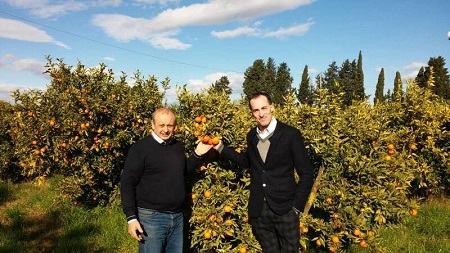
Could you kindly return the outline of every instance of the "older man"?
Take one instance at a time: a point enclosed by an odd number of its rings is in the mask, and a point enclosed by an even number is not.
[[[181,143],[172,137],[176,126],[176,117],[173,111],[167,108],[160,108],[153,113],[151,122],[153,130],[151,134],[132,145],[127,155],[121,180],[121,194],[123,209],[128,221],[128,232],[131,236],[139,241],[139,252],[157,253],[161,252],[170,253],[181,253],[183,246],[183,218],[182,209],[185,198],[185,174],[201,165],[201,156],[210,150],[212,146],[200,142],[190,156],[186,158]]]

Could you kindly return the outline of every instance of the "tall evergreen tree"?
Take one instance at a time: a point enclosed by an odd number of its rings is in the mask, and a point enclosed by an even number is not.
[[[273,58],[269,57],[266,64],[265,68],[264,83],[263,85],[265,86],[263,91],[264,91],[272,95],[273,97],[276,86],[276,67],[275,62]]]
[[[384,69],[383,67],[380,72],[378,77],[378,81],[376,87],[375,95],[374,100],[374,104],[376,104],[384,101],[384,97],[383,93],[385,84]]]
[[[427,85],[427,78],[425,74],[425,71],[424,67],[421,67],[415,79],[416,83],[419,87],[425,88]]]
[[[347,106],[351,105],[352,102],[355,97],[355,79],[356,63],[354,60],[351,64],[348,58],[342,65],[342,66],[339,71],[339,75],[340,85],[342,88],[344,93],[343,104],[343,105]]]
[[[327,70],[324,74],[323,80],[323,84],[322,89],[328,89],[329,93],[335,94],[339,93],[341,90],[337,84],[340,82],[339,78],[339,74],[338,67],[335,61],[333,61],[329,66]]]
[[[397,71],[396,74],[394,81],[393,98],[394,101],[401,101],[403,96],[403,86],[401,76],[399,71]]]
[[[232,94],[232,89],[228,86],[230,86],[230,82],[227,76],[222,76],[218,81],[217,79],[213,85],[212,83],[212,89],[217,92],[222,92],[224,91],[228,96]]]
[[[278,67],[276,73],[277,73],[276,78],[276,83],[275,88],[273,94],[273,102],[282,105],[284,105],[284,97],[287,96],[292,89],[292,85],[293,79],[290,73],[290,70],[288,66],[285,62],[282,62]]]
[[[305,104],[310,104],[312,100],[312,96],[310,86],[310,79],[308,73],[308,67],[309,66],[305,65],[302,75],[301,84],[300,82],[299,88],[297,91],[297,97],[300,103]]]
[[[355,87],[355,93],[356,99],[362,100],[366,99],[366,97],[364,85],[364,74],[362,64],[362,53],[360,50],[357,64],[357,70],[355,76],[356,80]]]
[[[426,67],[425,74],[426,75],[428,81],[430,74],[430,67],[434,68],[433,69],[433,73],[434,85],[432,88],[432,91],[439,96],[445,99],[450,99],[450,77],[448,73],[448,69],[446,68],[445,67],[445,59],[440,56],[435,58],[431,57],[428,63],[428,67]]]
[[[262,59],[259,59],[255,60],[252,66],[246,69],[244,75],[243,90],[244,94],[248,97],[250,96],[254,93],[258,91],[264,91],[266,87],[264,86],[265,70],[265,65],[263,60]]]

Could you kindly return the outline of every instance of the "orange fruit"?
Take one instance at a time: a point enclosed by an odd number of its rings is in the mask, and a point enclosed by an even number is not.
[[[226,213],[230,213],[231,211],[231,207],[227,205],[224,207],[224,212]]]
[[[321,246],[321,242],[318,238],[316,241],[316,245],[319,246]]]
[[[331,197],[327,197],[329,198],[326,198],[326,202],[329,202],[327,203],[332,204],[333,201]]]
[[[240,247],[239,249],[239,253],[246,253],[247,251],[248,250],[244,247]]]
[[[416,144],[411,144],[410,146],[410,150],[415,151],[418,149]]]
[[[33,140],[32,143],[33,145],[37,145],[37,141]]]
[[[392,154],[391,155],[395,153],[395,150],[393,149],[389,149],[388,152],[388,154]]]
[[[208,230],[207,229],[204,233],[204,238],[206,239],[210,239],[211,237],[211,232]]]
[[[206,136],[203,136],[202,141],[202,143],[207,144],[209,144],[209,142],[211,139],[208,135],[204,135]]]
[[[389,149],[387,150],[391,150],[395,149],[395,148],[394,144],[388,144],[387,148]]]
[[[219,144],[220,140],[220,138],[216,136],[216,138],[215,136],[212,140],[212,145],[216,145]]]
[[[361,235],[361,231],[359,229],[355,229],[353,232],[354,235],[359,237]]]
[[[390,155],[386,155],[384,158],[385,161],[391,161],[391,156]]]
[[[332,242],[336,244],[340,242],[339,237],[337,236],[331,236],[331,238]]]
[[[363,248],[367,248],[368,246],[367,242],[364,240],[363,239],[360,243],[360,246]]]
[[[202,122],[202,118],[199,116],[197,116],[194,121],[197,123],[201,123]]]
[[[418,213],[419,212],[415,209],[411,209],[409,212],[411,216],[416,216]]]
[[[195,138],[196,137],[200,136],[201,133],[199,131],[195,131],[194,134]]]
[[[336,252],[337,248],[336,250],[336,247],[331,246],[328,248],[330,252]]]
[[[207,121],[206,117],[204,116],[201,117],[201,122],[204,123],[208,122]]]
[[[307,227],[303,227],[301,230],[302,233],[308,233],[308,231],[309,231]]]
[[[52,120],[50,120],[49,124],[51,125],[49,126],[54,126],[56,122],[53,118]]]
[[[207,198],[211,197],[212,194],[211,191],[208,190],[204,192],[204,196]]]
[[[303,222],[299,222],[299,227],[300,229],[304,227],[304,223]]]

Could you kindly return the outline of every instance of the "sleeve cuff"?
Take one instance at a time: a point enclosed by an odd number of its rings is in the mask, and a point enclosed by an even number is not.
[[[137,216],[136,215],[132,215],[127,217],[127,222],[130,223],[136,220],[137,220]]]
[[[196,154],[198,153],[194,150],[193,154],[195,158],[196,157],[198,159],[202,158],[202,156],[198,154]]]

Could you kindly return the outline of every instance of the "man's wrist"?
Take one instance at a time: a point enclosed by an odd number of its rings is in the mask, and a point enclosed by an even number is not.
[[[194,157],[195,157],[199,159],[203,156],[201,155],[199,155],[195,149],[193,153]]]
[[[137,219],[130,219],[132,220],[128,220],[127,223],[129,224],[135,221],[137,221]]]

